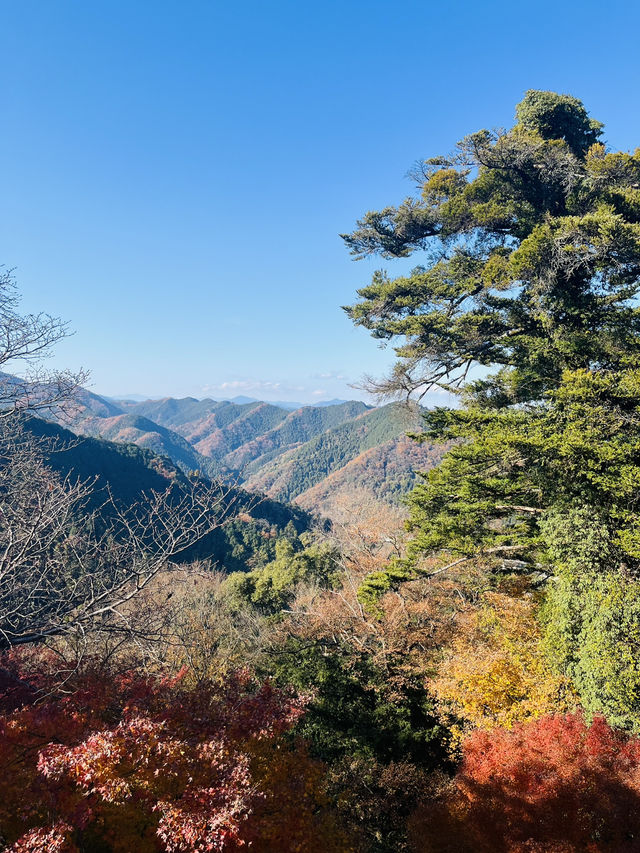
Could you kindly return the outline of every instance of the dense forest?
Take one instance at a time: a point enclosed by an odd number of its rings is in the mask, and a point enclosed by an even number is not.
[[[6,273],[0,282],[0,376],[0,705],[0,848],[10,853],[105,853],[254,850],[353,853],[622,853],[640,850],[640,305],[640,153],[612,151],[602,142],[603,128],[575,97],[531,89],[517,107],[512,129],[471,133],[449,154],[420,162],[411,173],[418,191],[398,205],[367,213],[344,239],[356,259],[377,254],[390,261],[419,253],[420,264],[396,277],[378,270],[346,313],[396,354],[393,370],[370,387],[387,406],[346,403],[291,412],[269,404],[170,399],[136,404],[105,400],[80,389],[84,377],[43,371],[40,360],[67,332],[57,318],[21,313],[13,278]],[[453,394],[456,406],[419,407],[434,388]],[[398,498],[411,488],[404,513]],[[26,379],[12,377],[26,363]]]

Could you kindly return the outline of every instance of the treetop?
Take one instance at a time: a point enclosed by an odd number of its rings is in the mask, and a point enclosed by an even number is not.
[[[530,90],[516,108],[517,123],[510,131],[479,130],[460,141],[453,154],[424,160],[413,173],[419,184],[420,196],[405,199],[400,205],[366,213],[352,234],[342,236],[356,258],[378,253],[386,258],[406,257],[419,250],[426,251],[426,261],[406,275],[392,278],[382,269],[374,274],[371,284],[357,291],[361,301],[344,309],[352,319],[382,341],[393,342],[398,357],[392,375],[372,388],[388,396],[422,394],[435,385],[450,391],[469,390],[468,371],[474,365],[499,367],[500,377],[478,386],[478,401],[507,404],[539,399],[560,380],[563,370],[609,369],[639,355],[640,314],[634,300],[640,288],[640,153],[609,152],[599,140],[603,125],[589,116],[581,101],[568,95]]]

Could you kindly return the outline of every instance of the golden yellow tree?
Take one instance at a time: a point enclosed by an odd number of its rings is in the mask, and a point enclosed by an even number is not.
[[[515,723],[531,720],[550,712],[565,712],[575,707],[575,699],[567,680],[553,673],[544,657],[539,626],[535,616],[535,601],[531,595],[516,598],[500,593],[485,593],[480,607],[459,617],[458,631],[432,685],[442,709],[464,720],[469,728],[511,727]]]

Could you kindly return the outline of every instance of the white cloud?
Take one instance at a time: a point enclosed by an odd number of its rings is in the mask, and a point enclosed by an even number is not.
[[[254,379],[243,379],[239,380],[228,380],[215,384],[207,384],[200,389],[201,393],[207,394],[230,393],[241,393],[259,395],[264,393],[273,394],[278,394],[305,393],[307,390],[304,386],[288,384],[284,382],[278,381]]]
[[[327,380],[347,381],[349,377],[341,372],[333,371],[324,372],[313,374],[311,378]]]

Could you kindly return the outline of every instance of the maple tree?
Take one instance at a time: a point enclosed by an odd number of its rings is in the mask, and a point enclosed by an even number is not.
[[[7,771],[0,781],[0,830],[12,853],[34,853],[41,850],[77,851],[88,848],[114,852],[234,850],[245,843],[245,832],[255,838],[270,827],[273,834],[286,833],[286,824],[278,823],[277,811],[261,828],[249,818],[256,806],[291,797],[307,820],[298,819],[299,849],[316,849],[305,845],[318,826],[320,769],[302,753],[296,772],[274,784],[273,775],[260,769],[259,756],[303,714],[304,701],[266,683],[256,687],[246,672],[226,676],[224,684],[203,683],[186,690],[181,678],[161,679],[129,671],[111,676],[96,665],[74,675],[61,691],[53,657],[49,652],[13,652],[5,656],[0,729],[0,760]],[[336,825],[336,839],[342,838]]]
[[[610,727],[599,715],[589,724],[580,713],[563,715],[549,715],[511,729],[475,730],[464,743],[464,759],[453,784],[445,789],[441,797],[423,803],[411,819],[412,849],[419,853],[577,853],[582,850],[591,853],[629,853],[638,849],[640,836],[640,739]]]

